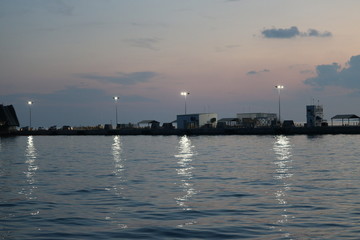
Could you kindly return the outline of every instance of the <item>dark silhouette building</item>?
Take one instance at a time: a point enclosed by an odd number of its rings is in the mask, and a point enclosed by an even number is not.
[[[16,131],[16,127],[19,127],[19,123],[14,107],[11,105],[5,106],[1,104],[0,105],[0,135],[12,133],[10,132],[15,131]]]

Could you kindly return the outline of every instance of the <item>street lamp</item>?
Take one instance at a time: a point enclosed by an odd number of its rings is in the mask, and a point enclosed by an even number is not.
[[[191,94],[190,93],[185,91],[180,93],[182,94],[180,95],[184,96],[185,100],[185,116],[187,111],[186,99],[187,95]]]
[[[278,105],[279,111],[278,109],[279,113],[279,122],[281,126],[281,110],[280,95],[281,88],[282,89],[285,87],[282,85],[278,85],[274,87],[278,90]]]
[[[31,101],[28,101],[29,109],[29,130],[31,130],[32,120],[31,109],[31,105],[35,102]]]
[[[118,119],[117,106],[117,102],[119,99],[119,97],[118,96],[114,96],[113,98],[115,101],[116,116],[116,129],[118,124]]]

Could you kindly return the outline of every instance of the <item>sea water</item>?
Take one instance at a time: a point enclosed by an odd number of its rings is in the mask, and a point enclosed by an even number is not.
[[[359,135],[280,136],[31,136],[0,138],[0,239],[244,239],[360,239],[360,162]]]

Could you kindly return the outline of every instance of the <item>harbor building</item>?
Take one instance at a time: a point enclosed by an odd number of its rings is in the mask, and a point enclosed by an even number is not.
[[[277,118],[277,114],[275,113],[238,113],[237,116],[240,126],[245,127],[260,127],[273,126],[276,122]]]
[[[196,113],[198,114],[193,114],[177,115],[177,128],[180,129],[187,129],[202,128],[206,127],[211,128],[215,128],[216,126],[218,117],[216,113]]]
[[[218,120],[217,124],[217,128],[233,128],[238,127],[239,123],[237,122],[239,122],[238,118],[223,118],[219,120]]]
[[[307,105],[306,108],[306,115],[307,119],[306,126],[309,127],[317,127],[322,126],[323,121],[324,123],[323,114],[323,106],[321,105]]]

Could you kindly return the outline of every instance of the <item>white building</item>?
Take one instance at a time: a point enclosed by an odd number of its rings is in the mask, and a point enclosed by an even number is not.
[[[238,113],[237,116],[238,120],[239,118],[239,123],[243,126],[253,126],[251,127],[260,126],[271,126],[275,121],[276,123],[277,115],[276,113]]]
[[[177,128],[180,129],[187,129],[205,127],[216,127],[217,122],[217,118],[218,118],[216,113],[199,113],[197,114],[196,114],[177,115]]]
[[[307,127],[316,127],[321,126],[321,125],[323,121],[323,106],[319,105],[307,105],[306,108],[307,123]]]

